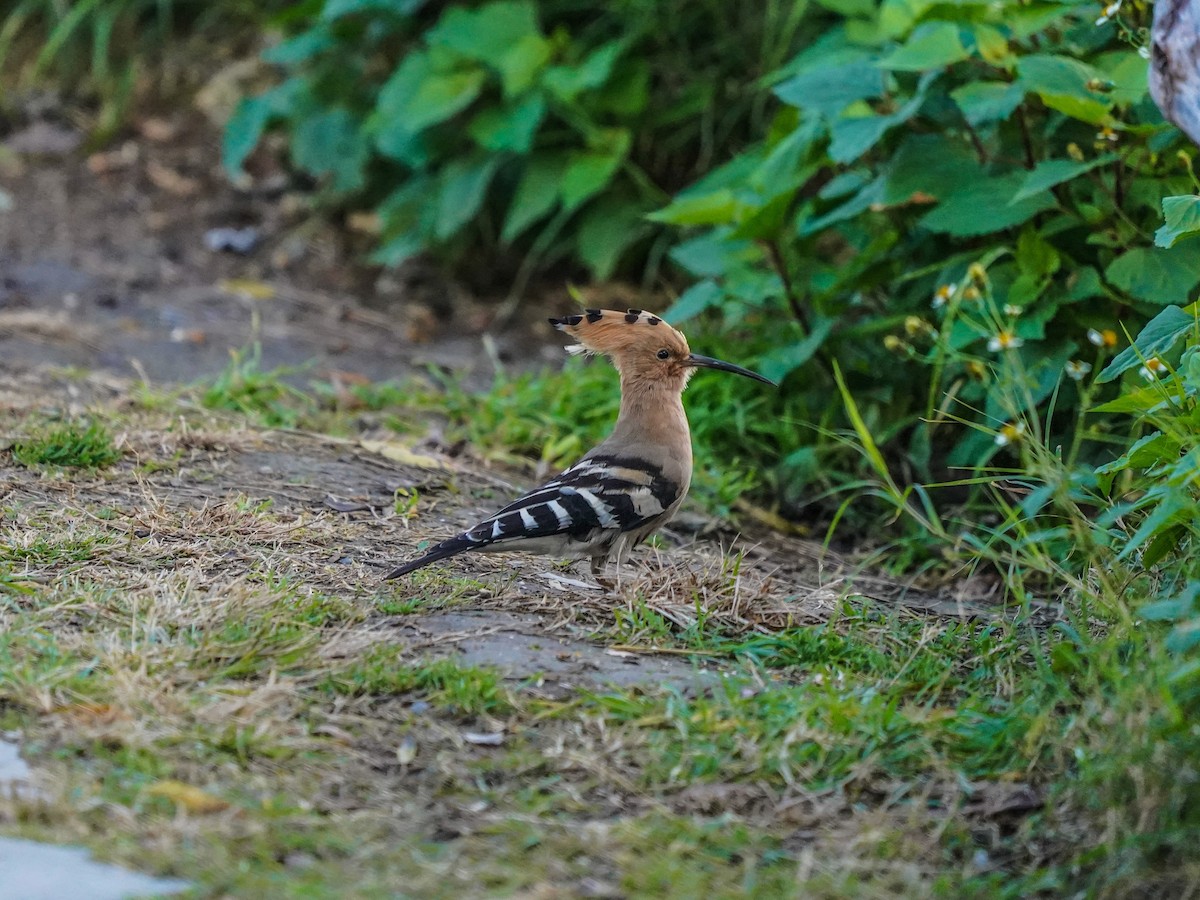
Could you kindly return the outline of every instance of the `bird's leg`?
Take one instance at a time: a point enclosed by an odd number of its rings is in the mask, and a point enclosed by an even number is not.
[[[619,567],[616,582],[612,578],[603,576],[601,573],[607,562],[608,558],[607,554],[591,557],[591,572],[594,580],[602,587],[611,592],[614,590],[614,586],[619,586]]]

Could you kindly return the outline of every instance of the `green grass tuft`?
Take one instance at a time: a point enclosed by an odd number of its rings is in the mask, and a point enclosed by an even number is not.
[[[444,709],[469,714],[510,712],[513,708],[513,702],[498,673],[487,669],[458,665],[453,659],[443,659],[406,665],[398,661],[399,651],[393,646],[377,646],[346,668],[330,676],[327,686],[338,693],[353,695],[396,695],[419,693],[432,704]]]
[[[98,423],[91,423],[85,426],[78,423],[70,423],[18,442],[12,448],[13,455],[17,462],[27,467],[41,466],[71,468],[97,469],[110,465],[120,460],[122,454],[116,447],[108,430]]]

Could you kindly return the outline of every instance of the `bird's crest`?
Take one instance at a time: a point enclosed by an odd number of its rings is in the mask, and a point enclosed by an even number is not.
[[[664,345],[684,354],[688,352],[687,342],[683,335],[659,316],[639,309],[630,309],[624,312],[614,310],[586,309],[583,313],[548,319],[553,326],[575,338],[579,342],[565,349],[572,354],[601,353],[609,356],[653,345],[654,350]]]

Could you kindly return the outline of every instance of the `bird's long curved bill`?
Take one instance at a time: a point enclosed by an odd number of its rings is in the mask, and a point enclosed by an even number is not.
[[[777,386],[776,382],[745,368],[717,359],[691,353],[688,358],[688,363],[693,366],[714,369],[738,374],[773,386]]]

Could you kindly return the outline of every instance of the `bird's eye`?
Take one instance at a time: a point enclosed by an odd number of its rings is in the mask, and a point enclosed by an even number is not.
[[[659,350],[656,355],[658,359],[663,360],[667,360],[670,356],[670,351],[664,348]]]

